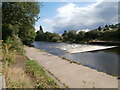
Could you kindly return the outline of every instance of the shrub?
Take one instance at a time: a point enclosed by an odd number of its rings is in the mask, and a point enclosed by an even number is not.
[[[19,37],[14,35],[13,36],[8,38],[5,42],[6,44],[10,44],[11,46],[8,48],[13,51],[14,50],[15,50],[19,53],[23,55],[25,54],[25,49],[24,51],[22,43]]]
[[[3,55],[2,59],[4,63],[4,64],[8,65],[12,62],[15,61],[15,53],[14,55],[15,52],[10,50],[11,44],[8,44],[4,43],[2,49],[2,55],[3,53],[2,57]]]

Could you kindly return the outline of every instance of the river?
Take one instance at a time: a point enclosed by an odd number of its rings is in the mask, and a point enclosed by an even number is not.
[[[33,44],[35,48],[44,50],[45,51],[58,56],[62,58],[65,58],[70,60],[73,61],[80,63],[85,66],[95,69],[99,71],[104,72],[108,74],[113,75],[120,76],[120,74],[118,72],[118,62],[120,65],[120,59],[119,61],[120,53],[120,47],[108,48],[108,49],[93,51],[83,52],[71,53],[67,51],[67,49],[70,50],[68,49],[75,48],[73,49],[78,48],[77,50],[83,49],[80,47],[84,47],[91,48],[91,46],[90,45],[78,44],[74,44],[62,43],[46,42],[34,42]]]

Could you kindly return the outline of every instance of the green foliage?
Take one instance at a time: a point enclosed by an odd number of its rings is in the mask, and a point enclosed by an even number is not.
[[[45,32],[44,35],[44,40],[47,41],[51,41],[52,37],[52,33],[48,32]]]
[[[43,29],[40,30],[35,33],[37,33],[36,40],[37,41],[45,41],[54,42],[58,42],[62,41],[62,38],[59,34],[55,33],[45,32],[44,34]]]
[[[53,33],[51,39],[52,42],[58,42],[62,40],[60,39],[62,39],[60,35],[56,33]]]
[[[98,29],[100,31],[103,29],[99,26]]]
[[[60,39],[57,37],[53,37],[51,41],[54,42],[56,42]]]
[[[27,27],[29,28],[26,27],[23,32],[21,32],[19,33],[19,37],[20,37],[22,42],[26,45],[29,45],[34,42],[36,35],[34,28],[31,28]]]
[[[85,33],[85,37],[88,39],[96,39],[100,36],[100,32],[96,30],[92,30],[90,31]]]
[[[64,35],[66,36],[63,36],[63,42],[67,42],[68,40],[68,35]]]
[[[42,26],[40,26],[40,30],[36,32],[37,36],[36,34],[36,39],[34,40],[39,41],[44,41],[44,34]]]
[[[67,31],[63,31],[65,32],[61,35],[64,36],[68,34]]]
[[[21,54],[24,55],[25,53],[24,48],[23,50],[23,46],[20,40],[20,38],[14,35],[15,36],[10,37],[12,38],[9,37],[6,41],[6,42],[2,44],[2,52],[3,56],[2,54],[3,58],[3,62],[7,65],[8,65],[13,62],[15,61],[15,55],[16,51]]]
[[[70,42],[74,42],[76,38],[76,31],[72,30],[68,32],[68,37]]]
[[[33,30],[34,30],[33,26],[35,23],[35,21],[39,18],[38,15],[39,11],[40,13],[39,6],[40,8],[40,3],[36,2],[3,2],[2,5],[2,20],[3,18],[2,22],[3,36],[3,40],[7,40],[10,36],[11,38],[13,34],[18,35],[22,40],[24,44],[25,41],[25,44],[29,44],[33,42],[34,40],[35,35]],[[25,39],[26,38],[28,39]]]
[[[76,41],[80,41],[84,40],[85,36],[85,32],[84,31],[80,31],[77,35],[76,37]]]
[[[109,30],[101,32],[101,34],[100,39],[105,40],[112,40],[119,41],[120,39],[120,30]]]
[[[63,42],[78,43],[82,43],[86,44],[87,43],[91,40],[97,39],[100,40],[112,40],[119,41],[120,39],[119,40],[120,36],[120,30],[116,30],[118,29],[116,28],[118,24],[114,25],[105,25],[105,27],[101,28],[100,26],[96,29],[88,31],[89,32],[80,31],[77,35],[75,30],[70,30],[69,32],[65,31],[64,32],[61,37],[59,34],[47,32],[44,33],[42,28],[40,25],[41,30],[37,32],[37,36],[36,37],[38,41],[42,41],[55,42],[59,42],[63,41]],[[114,30],[109,30],[112,29]]]
[[[38,65],[38,63],[32,60],[31,61],[29,60],[27,61],[26,62],[26,70],[27,72],[32,74],[34,76],[37,78],[40,76],[44,76],[45,75],[45,71]],[[31,72],[32,72],[33,73],[31,73]]]
[[[16,52],[11,51],[10,46],[11,48],[11,44],[9,44],[3,43],[2,48],[2,59],[3,63],[5,66],[10,64],[11,63],[15,61],[15,56],[14,53]]]
[[[13,36],[8,38],[5,42],[7,45],[10,45],[9,50],[14,51],[15,50],[19,53],[23,55],[25,54],[25,50],[24,49],[21,41],[19,37],[14,35]]]
[[[48,76],[47,76],[45,72],[41,66],[39,66],[37,62],[32,60],[28,60],[27,62],[26,60],[26,72],[27,72],[33,75],[37,80],[38,81],[36,85],[36,88],[57,88],[58,86],[55,81]]]
[[[18,31],[17,25],[15,26],[11,24],[2,24],[2,30],[3,36],[3,40],[6,40],[7,38],[12,36],[12,35],[17,33]],[[14,30],[16,31],[13,31]]]

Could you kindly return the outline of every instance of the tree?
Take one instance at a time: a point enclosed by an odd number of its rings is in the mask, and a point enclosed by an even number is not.
[[[84,31],[80,31],[77,35],[76,37],[76,41],[82,41],[83,40],[85,36],[85,32]]]
[[[105,27],[103,31],[109,30],[109,29],[108,25],[105,25]]]
[[[66,30],[65,30],[63,34],[62,33],[63,38],[63,42],[67,42],[68,40],[68,34]]]
[[[66,29],[62,35],[63,36],[67,35],[67,32]]]
[[[53,32],[51,41],[54,42],[58,42],[62,40],[61,36],[59,34],[55,33],[54,34]]]
[[[102,29],[99,25],[98,30],[99,31],[103,30]]]
[[[51,41],[52,37],[52,33],[49,32],[45,32],[44,35],[44,41]]]
[[[40,26],[40,30],[36,32],[37,36],[36,34],[36,39],[34,40],[39,41],[44,41],[45,36],[44,38],[44,32],[42,26]]]
[[[68,38],[70,42],[74,42],[76,38],[76,32],[73,30],[72,30],[68,32]]]
[[[43,33],[43,29],[42,26],[40,26],[40,29]]]
[[[100,32],[96,30],[92,30],[90,31],[85,33],[85,38],[90,39],[96,39],[100,36]]]
[[[23,32],[19,33],[19,36],[21,40],[24,44],[29,45],[34,42],[36,35],[34,27],[33,28],[28,26],[24,27],[22,27],[22,30],[25,30]]]
[[[31,32],[31,28],[34,33],[33,28],[33,27],[36,21],[39,17],[38,18],[38,14],[40,11],[40,3],[36,2],[3,2],[2,5],[2,17],[3,21],[2,22],[3,36],[3,40],[6,40],[7,38],[12,36],[13,34],[21,37],[26,36],[26,35],[21,36],[19,35],[22,35],[22,33],[27,34],[28,34],[29,31]],[[33,38],[29,38],[31,42],[32,40],[33,42]],[[25,37],[24,38],[20,38],[22,39],[27,38]],[[30,27],[28,28],[25,27]],[[28,31],[26,31],[27,29]],[[23,41],[25,40],[21,40]]]

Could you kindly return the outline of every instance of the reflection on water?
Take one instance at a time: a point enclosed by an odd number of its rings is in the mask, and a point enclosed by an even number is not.
[[[118,57],[120,56],[120,47],[118,47],[110,49],[103,50],[97,51],[88,52],[80,53],[76,53],[74,54],[68,53],[64,50],[59,49],[58,47],[62,47],[69,46],[70,48],[70,45],[73,46],[73,44],[70,44],[64,43],[60,43],[44,42],[34,42],[34,44],[35,48],[42,49],[52,54],[62,57],[67,58],[67,59],[81,63],[83,65],[96,69],[100,71],[105,72],[109,74],[116,75],[118,75],[118,64],[119,62],[120,64],[120,60],[118,63]],[[74,45],[76,45],[77,47],[78,44],[74,44]]]

